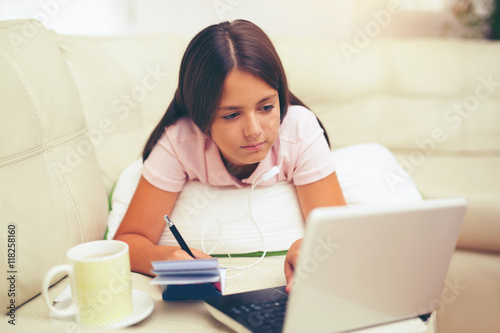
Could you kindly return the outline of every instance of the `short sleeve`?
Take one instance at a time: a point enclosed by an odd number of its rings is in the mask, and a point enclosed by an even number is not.
[[[165,191],[174,192],[180,192],[182,188],[187,180],[187,173],[175,151],[166,133],[164,133],[157,143],[144,163],[142,174],[147,181],[154,186]]]
[[[310,110],[299,119],[298,128],[297,154],[295,160],[292,182],[296,185],[303,185],[312,183],[321,180],[334,172],[336,168],[335,162],[329,146],[324,135],[324,132],[319,123],[316,117]]]

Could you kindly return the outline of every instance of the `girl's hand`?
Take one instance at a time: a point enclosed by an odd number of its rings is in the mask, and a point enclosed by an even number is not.
[[[300,250],[302,239],[299,239],[293,243],[288,251],[285,260],[284,268],[286,280],[287,281],[286,292],[290,292],[294,273],[295,267]]]
[[[166,258],[163,260],[194,260],[187,252],[183,250],[179,247],[171,247],[166,253]],[[212,258],[211,256],[199,250],[190,248],[196,259],[208,259]]]

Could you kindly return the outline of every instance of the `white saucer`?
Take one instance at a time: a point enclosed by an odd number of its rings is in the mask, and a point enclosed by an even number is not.
[[[133,305],[133,312],[129,317],[118,323],[105,328],[123,328],[137,323],[143,320],[151,314],[154,308],[154,302],[152,297],[148,294],[142,291],[133,289],[132,291]]]
[[[154,308],[154,302],[152,297],[148,294],[142,291],[133,289],[132,292],[133,310],[131,315],[119,323],[104,327],[105,328],[123,328],[137,323],[143,320],[151,314]],[[70,292],[64,294],[64,298],[58,301],[55,307],[65,308],[71,304],[71,296]],[[75,320],[74,315],[63,317],[51,313],[50,316],[57,319],[64,320]]]

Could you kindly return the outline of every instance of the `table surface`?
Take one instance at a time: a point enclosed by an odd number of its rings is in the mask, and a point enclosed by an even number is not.
[[[150,285],[151,278],[142,274],[132,273],[132,288],[148,293],[153,298],[155,307],[151,315],[138,324],[116,331],[122,331],[163,332],[201,332],[205,333],[220,332],[232,332],[227,327],[217,321],[208,313],[203,301],[184,301],[166,302],[162,300],[160,287],[156,285]],[[241,271],[231,269],[227,271],[224,294],[229,294],[285,285],[286,282],[283,271],[284,255],[274,257],[267,257],[258,264],[252,267],[243,270],[241,274],[233,278],[231,277]],[[18,309],[16,313],[16,329],[44,332],[66,333],[81,332],[91,332],[96,330],[80,327],[73,321],[65,321],[52,318],[42,298],[38,296]],[[394,325],[360,330],[359,333],[383,333],[400,332],[404,329],[408,332],[416,327],[414,323],[410,326],[399,323]],[[223,258],[218,261],[229,266],[242,267],[253,263],[259,258],[235,258],[231,259]],[[52,301],[69,285],[69,279],[65,278],[49,290]],[[435,318],[435,313],[430,319],[426,330],[419,329],[415,332],[437,333]],[[7,320],[3,318],[0,329],[7,325]],[[2,333],[10,331],[2,329]],[[13,329],[9,324],[8,329]]]

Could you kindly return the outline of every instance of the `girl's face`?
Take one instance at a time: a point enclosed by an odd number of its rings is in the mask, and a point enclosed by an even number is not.
[[[234,69],[228,75],[224,83],[220,104],[210,128],[211,137],[217,145],[226,164],[238,167],[255,166],[266,157],[278,136],[280,124],[280,111],[278,91],[272,88],[261,79],[244,72]]]

